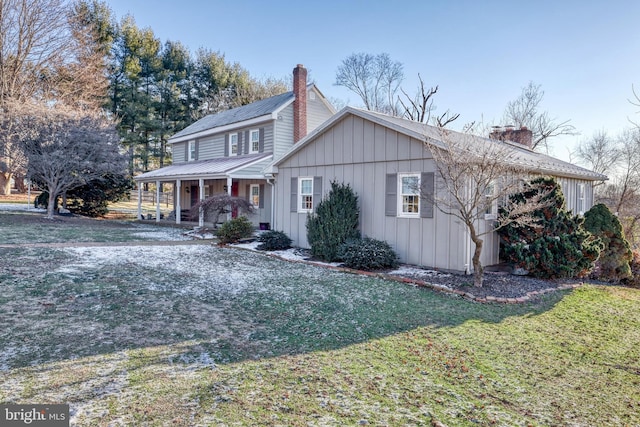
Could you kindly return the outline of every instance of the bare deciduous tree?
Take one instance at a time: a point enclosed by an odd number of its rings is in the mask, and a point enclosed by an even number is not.
[[[44,185],[49,194],[47,218],[53,218],[56,197],[92,181],[99,180],[110,174],[124,174],[126,169],[126,158],[120,154],[118,139],[114,125],[103,117],[67,108],[61,105],[54,106],[38,104],[23,107],[19,120],[27,131],[22,134],[25,154],[28,160],[27,177],[34,181]]]
[[[398,99],[402,112],[402,118],[427,124],[431,121],[431,114],[435,108],[433,99],[439,88],[438,86],[426,88],[421,76],[418,74],[420,84],[417,93],[413,98],[402,89],[401,91],[405,98],[406,102],[400,97]],[[457,119],[460,114],[452,114],[447,110],[442,114],[434,118],[435,124],[440,127],[444,127]]]
[[[578,145],[577,154],[580,159],[588,164],[591,170],[603,174],[608,174],[618,161],[619,150],[614,140],[609,137],[605,130],[595,131],[591,138],[584,140]]]
[[[523,89],[519,97],[507,104],[504,115],[505,124],[513,125],[518,129],[525,126],[533,132],[532,149],[547,149],[549,139],[562,135],[575,135],[576,131],[575,126],[569,124],[570,120],[560,121],[551,117],[547,111],[540,111],[541,103],[544,97],[544,92],[539,84],[531,82]]]
[[[337,71],[335,85],[343,86],[357,94],[362,99],[365,109],[390,114],[397,116],[396,95],[404,76],[402,63],[393,61],[387,53],[383,53],[376,55],[364,53],[354,53],[342,61]]]
[[[484,242],[483,236],[512,223],[537,226],[532,213],[544,206],[544,192],[522,204],[511,202],[508,196],[522,190],[523,181],[528,178],[529,172],[517,158],[517,150],[510,149],[510,145],[497,141],[471,135],[472,129],[465,133],[455,132],[439,127],[437,139],[427,138],[425,144],[432,154],[437,166],[435,195],[422,194],[423,197],[431,197],[439,211],[458,218],[466,228],[475,247],[472,259],[475,286],[482,287],[484,270],[481,259]],[[486,217],[488,211],[496,212],[498,204],[505,208],[505,215]]]
[[[198,218],[201,212],[206,217],[210,217],[213,224],[217,224],[219,220],[220,215],[225,215],[235,210],[236,210],[240,213],[247,213],[252,214],[255,210],[254,205],[244,198],[233,196],[226,193],[221,193],[209,197],[195,204],[190,210],[190,217],[193,219]]]

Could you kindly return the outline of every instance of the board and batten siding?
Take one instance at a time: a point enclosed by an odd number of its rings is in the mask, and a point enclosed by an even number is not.
[[[421,142],[405,135],[355,116],[349,115],[326,130],[294,155],[278,165],[276,200],[281,201],[275,212],[276,228],[284,231],[294,240],[294,244],[303,247],[308,247],[306,236],[306,224],[307,214],[294,212],[283,202],[290,200],[295,177],[322,177],[324,195],[329,191],[331,181],[349,183],[358,196],[360,205],[360,229],[363,236],[379,239],[388,242],[398,254],[402,262],[445,270],[464,271],[468,264],[470,255],[466,249],[466,228],[452,216],[434,209],[433,218],[405,218],[385,215],[385,189],[388,174],[434,172],[436,167],[431,155]],[[486,259],[497,257],[497,247],[493,255],[493,248],[486,247]]]

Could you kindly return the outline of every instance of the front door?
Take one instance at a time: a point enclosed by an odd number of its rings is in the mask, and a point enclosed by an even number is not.
[[[190,206],[192,207],[196,205],[199,201],[199,190],[198,186],[191,185],[190,190]]]
[[[237,181],[232,183],[231,192],[231,196],[234,197],[238,197],[239,193],[239,185]],[[232,218],[237,218],[238,214],[238,210],[235,206],[232,210]]]

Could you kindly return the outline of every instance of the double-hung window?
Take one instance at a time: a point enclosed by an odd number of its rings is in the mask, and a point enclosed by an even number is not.
[[[238,133],[234,133],[230,135],[229,140],[229,151],[230,155],[237,155],[238,153]]]
[[[495,186],[493,181],[486,186],[484,193],[485,197],[485,203],[484,220],[495,220],[497,217],[497,201],[495,197]]]
[[[420,214],[420,174],[410,173],[412,174],[398,174],[398,210],[399,216],[412,217],[418,217]]]
[[[249,143],[249,149],[250,153],[258,153],[260,148],[260,144],[259,142],[260,138],[260,134],[259,130],[255,129],[257,130],[251,130],[249,136],[250,136]]]
[[[249,187],[249,200],[252,205],[256,208],[259,208],[260,202],[260,185],[258,184],[251,184]]]
[[[299,197],[298,212],[311,212],[313,208],[313,177],[307,178],[298,178],[298,193]]]
[[[196,141],[194,140],[190,140],[188,143],[188,151],[189,155],[188,160],[191,161],[196,160],[197,153],[196,152]]]

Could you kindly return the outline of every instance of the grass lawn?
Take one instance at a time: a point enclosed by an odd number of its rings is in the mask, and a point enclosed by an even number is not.
[[[385,425],[510,426],[551,426],[640,425],[640,290],[587,285],[574,291],[554,294],[527,305],[477,304],[421,288],[284,261],[248,251],[202,245],[185,246],[149,245],[114,247],[23,247],[16,244],[51,240],[59,241],[124,241],[165,238],[165,230],[147,226],[141,237],[139,227],[124,222],[109,228],[104,221],[33,223],[33,230],[25,240],[12,231],[35,217],[0,212],[0,248],[0,401],[4,403],[70,403],[73,425],[109,426],[128,425],[280,425],[284,426]]]

